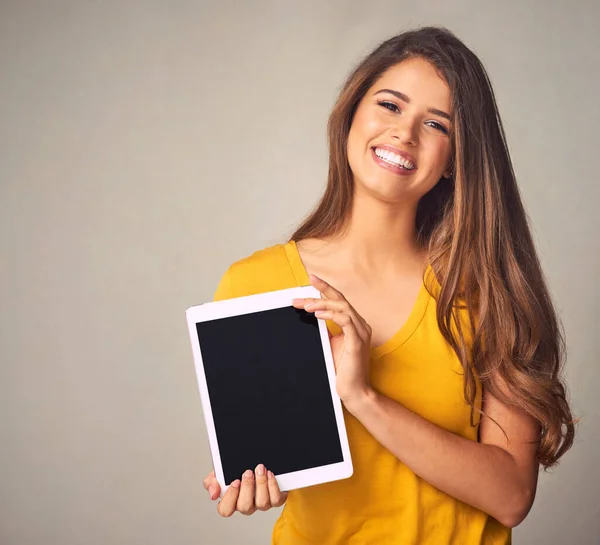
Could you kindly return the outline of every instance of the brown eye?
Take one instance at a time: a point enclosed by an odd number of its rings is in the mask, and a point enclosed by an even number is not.
[[[400,111],[397,105],[391,102],[385,101],[381,101],[377,104],[389,110],[394,112],[398,112]]]
[[[449,132],[446,128],[446,127],[439,123],[434,121],[430,122],[428,124],[433,127],[447,135]]]

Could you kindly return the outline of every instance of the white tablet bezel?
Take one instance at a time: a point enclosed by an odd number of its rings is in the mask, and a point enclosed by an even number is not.
[[[187,308],[186,314],[201,402],[208,434],[212,460],[216,477],[221,487],[221,493],[224,494],[227,489],[225,482],[210,401],[196,326],[200,322],[291,306],[293,298],[321,298],[320,292],[312,286],[297,287],[207,303]],[[275,475],[280,489],[285,491],[351,477],[353,469],[341,402],[335,387],[335,370],[326,321],[317,318],[337,428],[341,446],[343,461],[304,470]]]

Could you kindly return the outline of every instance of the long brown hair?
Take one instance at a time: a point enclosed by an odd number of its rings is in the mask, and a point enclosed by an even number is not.
[[[565,351],[564,337],[545,282],[517,185],[492,87],[483,65],[474,53],[446,28],[426,27],[403,33],[384,41],[354,69],[345,82],[328,121],[329,157],[328,182],[323,196],[315,209],[293,234],[291,240],[328,237],[337,234],[347,226],[353,197],[353,176],[347,158],[348,134],[357,106],[368,90],[387,69],[408,58],[421,57],[435,66],[451,90],[453,111],[452,130],[453,175],[421,198],[417,211],[416,224],[418,241],[428,249],[428,259],[441,286],[437,299],[437,319],[440,330],[457,354],[465,371],[464,395],[474,414],[477,378],[485,390],[504,402],[522,408],[540,424],[541,434],[537,455],[539,463],[546,467],[552,466],[573,445],[574,424],[561,375]],[[466,307],[469,324],[459,319],[457,309]]]

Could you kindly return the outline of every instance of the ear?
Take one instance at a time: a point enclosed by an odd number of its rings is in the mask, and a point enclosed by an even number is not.
[[[451,158],[446,168],[443,173],[443,177],[446,179],[451,179],[453,176],[453,174],[454,160],[452,159]]]

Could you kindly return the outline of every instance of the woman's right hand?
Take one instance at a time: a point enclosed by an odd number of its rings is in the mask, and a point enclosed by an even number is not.
[[[230,517],[236,510],[245,515],[252,515],[256,510],[265,511],[273,507],[278,507],[284,504],[287,498],[287,492],[281,492],[273,473],[267,470],[263,464],[259,464],[254,471],[247,470],[240,479],[235,480],[231,483],[217,507],[218,513],[224,517]],[[221,489],[213,470],[204,480],[204,487],[208,492],[212,501],[219,498]]]

